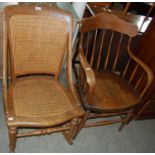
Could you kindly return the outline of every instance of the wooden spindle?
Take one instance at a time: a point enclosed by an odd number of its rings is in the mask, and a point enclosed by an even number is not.
[[[136,83],[135,88],[136,89],[137,89],[145,73],[144,70],[143,72]]]
[[[88,58],[88,53],[89,49],[88,51],[89,47],[88,49],[89,45],[89,31],[87,34],[87,43],[86,54],[86,58]]]
[[[104,69],[108,68],[107,67],[110,54],[111,46],[114,34],[114,31],[112,31],[111,37],[108,50],[105,62]]]
[[[122,40],[123,36],[123,35],[122,33],[119,41],[119,42],[117,51],[115,61],[114,59],[113,69],[113,73],[115,71],[116,65],[117,63],[120,50]]]
[[[96,43],[97,33],[97,30],[95,30],[95,34],[93,46],[92,56],[91,59],[90,64],[92,67],[94,58]]]
[[[108,117],[111,116],[109,117],[118,116],[118,113],[109,113],[111,114],[107,113],[104,113],[100,114],[102,113],[97,114],[93,114],[95,113],[91,114],[88,116],[89,119],[98,118],[104,117]],[[127,113],[125,112],[120,112],[121,115],[122,113],[122,115]]]
[[[133,71],[130,77],[129,82],[130,84],[133,79],[135,75],[139,65],[137,63],[136,66]]]
[[[59,127],[57,128],[53,128],[41,129],[33,131],[22,133],[18,133],[17,136],[19,138],[21,137],[25,137],[30,136],[28,137],[33,136],[37,136],[49,134],[56,132],[65,131],[63,130],[67,130],[70,128],[68,127]]]
[[[129,8],[131,4],[131,2],[128,2],[126,5],[124,10],[122,14],[122,19],[124,17]]]
[[[97,62],[97,71],[99,69],[100,61],[101,60],[101,56],[103,45],[105,34],[105,30],[102,30],[102,38],[100,47],[99,56]]]
[[[122,77],[124,77],[126,73],[128,68],[131,61],[131,58],[129,58],[125,68],[123,72]]]
[[[140,94],[140,97],[142,97],[145,93],[147,91],[148,87],[146,86]]]
[[[97,122],[86,123],[84,126],[84,128],[87,127],[100,126],[111,124],[115,123],[122,122],[122,119],[117,119],[113,120],[108,120],[104,121],[106,120]]]

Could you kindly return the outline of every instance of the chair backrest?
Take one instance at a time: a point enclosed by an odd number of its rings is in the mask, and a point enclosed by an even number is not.
[[[120,60],[120,58],[118,62],[118,56],[119,56],[122,49],[122,48],[126,50],[124,41],[127,40],[127,37],[133,37],[137,34],[137,30],[138,30],[136,26],[126,22],[122,20],[115,16],[109,14],[105,14],[101,13],[103,14],[97,14],[97,15],[83,20],[81,26],[81,33],[83,37],[83,46],[85,50],[86,54],[89,58],[87,59],[89,60],[92,67],[97,71],[101,69],[102,70],[110,70],[114,71],[116,67]],[[104,64],[100,64],[103,63],[104,61]],[[112,66],[110,65],[113,64]]]
[[[89,17],[85,19],[81,22],[81,28],[80,32],[81,32],[80,44],[83,48],[83,50],[88,62],[96,73],[99,74],[106,71],[107,72],[111,72],[115,74],[119,75],[131,85],[137,91],[140,96],[143,96],[147,89],[146,89],[148,85],[147,80],[147,75],[146,77],[147,72],[145,72],[144,68],[136,63],[135,62],[131,57],[132,54],[130,49],[131,39],[136,35],[138,31],[138,27],[119,18],[115,16],[110,14],[102,13],[103,14],[98,14],[92,17]]]
[[[37,6],[18,5],[16,6],[9,6],[4,9],[5,15],[5,19],[7,30],[8,41],[10,58],[11,58],[11,63],[12,77],[15,78],[22,75],[37,74],[51,74],[58,78],[60,72],[63,59],[65,51],[69,39],[69,33],[72,33],[72,16],[67,12],[53,7],[43,6]]]

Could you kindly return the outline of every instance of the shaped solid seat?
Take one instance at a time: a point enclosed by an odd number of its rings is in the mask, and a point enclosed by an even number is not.
[[[137,95],[135,90],[126,83],[128,82],[124,80],[118,76],[110,73],[104,73],[104,75],[100,76],[96,76],[96,84],[94,90],[94,94],[92,97],[92,102],[91,102],[84,106],[87,106],[87,108],[95,109],[99,111],[117,111],[128,109],[136,105],[139,101],[138,95]]]

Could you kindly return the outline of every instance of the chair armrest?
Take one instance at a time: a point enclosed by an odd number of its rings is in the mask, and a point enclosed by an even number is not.
[[[86,77],[86,81],[88,85],[88,86],[87,101],[90,102],[91,102],[91,98],[92,98],[95,85],[96,84],[95,77],[94,73],[91,67],[88,63],[86,57],[84,56],[82,47],[79,48],[79,53],[78,55],[80,63],[85,73]]]
[[[147,76],[147,83],[143,91],[140,96],[141,97],[144,95],[147,90],[151,85],[153,81],[154,78],[152,70],[144,63],[137,57],[135,56],[131,50],[129,45],[128,46],[128,52],[131,59],[140,66],[142,67],[140,68],[144,68],[142,69],[146,72]],[[131,43],[131,38],[129,41],[129,44]]]

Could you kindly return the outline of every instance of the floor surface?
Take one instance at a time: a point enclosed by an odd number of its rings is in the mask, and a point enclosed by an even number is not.
[[[74,142],[74,144],[70,146],[65,140],[61,133],[56,133],[49,135],[37,137],[36,135],[35,137],[21,138],[17,139],[17,143],[16,152],[28,152],[26,153],[41,152],[45,153],[48,152],[55,152],[53,153],[62,152],[73,152],[77,153],[84,152],[84,153],[91,152],[111,152],[111,153],[115,152],[119,153],[120,152],[155,152],[155,119],[153,120],[133,121],[120,132],[117,130],[120,124],[116,124],[107,126],[88,128],[81,131],[79,135]],[[0,152],[4,153],[9,151],[8,146],[9,143],[8,138],[8,132],[6,127],[4,115],[3,108],[2,96],[0,95]],[[1,94],[2,90],[1,83],[0,84],[0,94]]]

